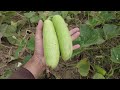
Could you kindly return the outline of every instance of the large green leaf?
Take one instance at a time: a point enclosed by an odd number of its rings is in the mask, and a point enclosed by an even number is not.
[[[104,42],[104,40],[100,35],[98,31],[96,30],[91,29],[90,27],[84,24],[82,24],[81,27],[80,33],[81,31],[80,40],[79,38],[81,47],[87,47],[94,44],[100,44]]]
[[[80,44],[81,48],[76,50],[74,50],[72,57],[73,57],[79,54],[83,51],[84,51],[85,46],[86,47],[90,47],[88,46],[96,44],[100,44],[106,41],[103,39],[104,35],[104,33],[102,29],[94,29],[94,30],[87,26],[88,25],[83,24],[84,25],[81,25],[80,31],[81,33],[80,37],[79,37],[75,40],[73,41],[73,45],[78,44]]]
[[[102,74],[96,73],[95,73],[93,77],[93,79],[105,79],[105,78]]]
[[[120,35],[120,27],[115,26],[117,25],[109,24],[105,24],[103,27],[104,32],[105,36],[105,39],[109,39],[117,36],[118,35]]]
[[[77,65],[78,70],[80,74],[80,75],[85,76],[87,76],[89,72],[90,68],[90,62],[86,59],[82,59],[84,60],[80,60],[80,61]]]
[[[35,35],[31,36],[29,41],[27,43],[27,48],[31,50],[32,51],[34,51],[35,44],[35,40],[34,36]]]
[[[115,63],[120,63],[120,45],[111,49],[111,60]]]

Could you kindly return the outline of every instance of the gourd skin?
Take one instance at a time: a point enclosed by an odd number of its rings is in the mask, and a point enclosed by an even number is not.
[[[55,15],[54,17],[53,15],[52,21],[54,25],[56,33],[57,33],[57,36],[59,44],[61,55],[63,60],[66,61],[70,59],[72,55],[73,51],[72,44],[72,40],[70,35],[69,30],[63,18],[59,15]]]
[[[43,30],[43,40],[44,54],[46,62],[46,65],[52,68],[52,69],[56,68],[59,62],[60,53],[59,50],[59,46],[57,37],[52,21],[48,20],[47,20],[44,21]]]

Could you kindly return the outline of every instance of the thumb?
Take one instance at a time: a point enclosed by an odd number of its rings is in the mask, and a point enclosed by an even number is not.
[[[41,21],[40,19],[36,28],[36,36],[38,32],[40,35],[42,30],[43,24],[42,19]]]
[[[42,54],[43,46],[42,33],[42,31],[43,23],[41,19],[38,23],[37,27],[36,27],[35,40],[35,52],[40,52],[38,53]]]
[[[41,41],[42,37],[42,31],[43,23],[41,19],[38,23],[36,30],[35,37],[35,41]]]

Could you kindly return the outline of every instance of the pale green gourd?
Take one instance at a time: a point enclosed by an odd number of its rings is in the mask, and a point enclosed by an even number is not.
[[[43,40],[44,54],[46,62],[46,65],[52,68],[53,69],[55,69],[57,66],[59,62],[59,55],[60,57],[59,46],[57,36],[53,25],[52,21],[51,21],[47,19],[47,20],[44,21],[43,30]]]
[[[70,35],[69,30],[63,18],[59,15],[55,15],[54,17],[53,15],[52,21],[55,28],[55,32],[56,31],[59,44],[61,55],[63,60],[65,61],[70,59],[72,55],[73,51],[72,44],[72,40]]]

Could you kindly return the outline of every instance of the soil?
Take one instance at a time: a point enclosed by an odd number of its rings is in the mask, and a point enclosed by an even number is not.
[[[65,62],[62,60],[60,60],[60,64],[58,66],[55,70],[51,71],[52,74],[51,74],[50,78],[61,79],[80,79],[81,77],[76,67],[75,66],[79,60],[83,59],[84,58],[89,58],[90,62],[92,63],[96,63],[104,67],[106,71],[109,71],[110,69],[110,60],[107,59],[109,58],[105,56],[111,55],[110,54],[110,48],[114,47],[118,45],[120,45],[120,37],[115,37],[117,38],[113,38],[100,45],[99,44],[99,48],[97,45],[90,46],[90,48],[94,48],[93,49],[82,52],[80,55],[74,57],[72,60]],[[3,76],[4,75],[6,70],[10,70],[8,71],[12,72],[18,68],[16,67],[18,63],[19,59],[18,60],[14,62],[14,61],[11,62],[11,57],[12,59],[11,55],[15,53],[16,47],[12,46],[8,46],[7,44],[7,46],[3,44],[1,44],[0,47],[0,76]],[[117,73],[115,73],[115,75],[111,78],[119,78]],[[89,75],[90,73],[89,77],[87,77],[85,78],[89,78],[94,74],[90,72]],[[24,52],[23,56],[24,55],[27,55],[31,53]],[[103,55],[101,56],[104,56],[100,58],[99,56]],[[100,62],[100,60],[103,60],[103,62]],[[117,70],[114,72],[118,72]],[[46,77],[41,77],[44,78]],[[10,61],[11,63],[9,63]]]

